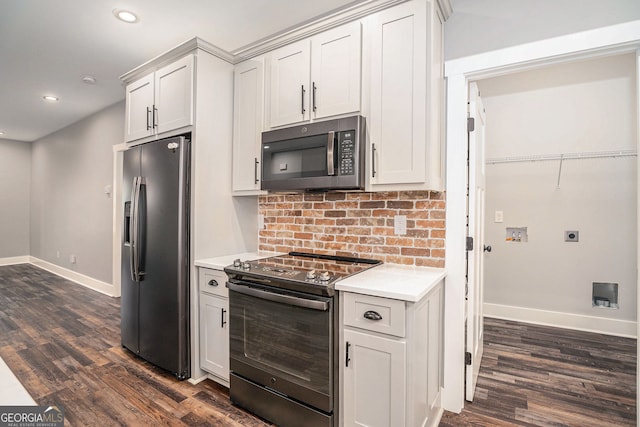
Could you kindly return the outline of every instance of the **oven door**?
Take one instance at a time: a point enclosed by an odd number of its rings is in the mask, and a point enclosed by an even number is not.
[[[303,294],[232,279],[227,285],[229,289],[230,315],[230,368],[233,373],[270,390],[329,413],[333,411],[333,298]]]

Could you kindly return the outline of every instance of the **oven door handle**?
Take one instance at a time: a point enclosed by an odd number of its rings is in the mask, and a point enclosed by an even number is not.
[[[232,291],[262,299],[294,306],[321,311],[328,311],[329,307],[329,303],[326,301],[312,300],[286,295],[274,293],[229,282],[227,282],[227,287]]]

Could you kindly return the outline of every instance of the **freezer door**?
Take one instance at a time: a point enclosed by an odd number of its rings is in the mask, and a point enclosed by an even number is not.
[[[140,202],[141,213],[145,218],[140,239],[140,258],[138,262],[140,269],[139,296],[139,337],[140,355],[147,360],[174,373],[179,378],[189,377],[189,343],[188,339],[189,323],[189,174],[189,141],[182,137],[177,137],[142,145],[141,162],[141,176],[143,180]]]
[[[122,190],[123,198],[121,206],[121,215],[123,215],[123,224],[121,270],[121,344],[135,353],[139,353],[139,319],[138,315],[139,295],[139,287],[137,282],[133,279],[131,267],[132,253],[131,249],[132,195],[134,179],[140,175],[140,148],[136,147],[125,152],[123,156],[123,186]]]

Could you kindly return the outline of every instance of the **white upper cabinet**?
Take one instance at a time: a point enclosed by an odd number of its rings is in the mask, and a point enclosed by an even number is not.
[[[359,111],[360,107],[361,22],[354,22],[319,34],[313,37],[282,47],[270,53],[269,101],[268,106],[269,117],[268,128],[294,124],[300,122]]]
[[[193,95],[194,91],[193,82],[193,56],[189,55],[155,72],[155,84],[156,126],[158,134],[164,132],[193,124]]]
[[[354,22],[319,34],[311,39],[311,118],[316,119],[360,111],[361,75],[360,65],[361,61],[361,22]]]
[[[274,127],[309,120],[309,111],[308,107],[309,91],[310,55],[309,40],[304,40],[276,50],[270,54],[270,126]]]
[[[193,124],[193,69],[194,59],[193,55],[188,55],[146,76],[127,85],[126,94],[125,141],[127,142],[166,132]]]
[[[152,134],[151,119],[152,121],[152,113],[151,109],[154,103],[154,75],[152,73],[126,86],[126,118],[125,141],[130,141],[145,137]]]
[[[233,145],[233,191],[235,195],[251,195],[260,193],[261,165],[261,134],[263,126],[264,96],[264,64],[262,58],[255,58],[236,65],[234,71],[234,110]]]
[[[365,79],[368,90],[367,121],[369,136],[367,151],[367,190],[379,190],[442,189],[441,154],[441,120],[442,50],[442,25],[433,1],[414,0],[369,16],[365,20],[365,52],[364,59],[366,74]]]

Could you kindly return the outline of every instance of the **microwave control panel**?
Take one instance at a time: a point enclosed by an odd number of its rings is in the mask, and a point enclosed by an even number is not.
[[[339,167],[340,175],[354,175],[355,155],[355,130],[346,131],[340,132],[338,141],[340,161]]]

